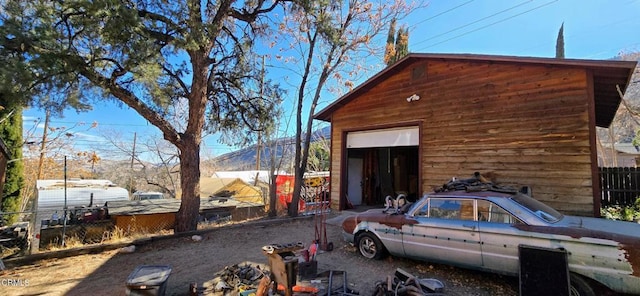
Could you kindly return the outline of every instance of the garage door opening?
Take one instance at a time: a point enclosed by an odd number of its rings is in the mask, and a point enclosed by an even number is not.
[[[417,200],[419,192],[419,170],[418,127],[408,127],[349,133],[347,137],[346,190],[347,203],[342,206],[346,208],[361,206],[383,206],[386,196],[390,195],[394,197],[401,193],[405,195],[409,201]]]

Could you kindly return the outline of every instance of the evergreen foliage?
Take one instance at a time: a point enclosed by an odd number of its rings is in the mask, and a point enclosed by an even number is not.
[[[80,111],[90,109],[95,101],[111,100],[128,106],[160,130],[164,138],[180,150],[182,204],[177,216],[176,231],[196,230],[199,206],[200,146],[204,130],[220,134],[226,143],[248,143],[256,134],[246,131],[272,128],[281,92],[278,86],[267,82],[263,92],[256,91],[260,85],[259,60],[252,50],[255,38],[266,32],[261,16],[272,11],[280,2],[263,0],[238,2],[227,0],[209,2],[197,0],[166,1],[160,0],[126,1],[109,0],[95,1],[84,0],[62,1],[35,0],[30,1],[2,1],[0,9],[0,48],[3,58],[3,72],[11,75],[0,75],[0,91],[12,97],[25,98],[30,105],[51,110],[55,113],[70,107]]]
[[[563,22],[559,30],[556,43],[556,58],[563,59],[565,58],[565,53],[564,34],[564,24]]]
[[[9,162],[7,166],[5,183],[2,192],[2,202],[0,209],[3,212],[17,212],[21,211],[22,197],[22,190],[24,182],[24,169],[22,159],[22,107],[8,102],[4,98],[0,98],[0,106],[6,106],[4,110],[0,110],[0,136],[9,150]],[[17,221],[18,215],[12,214],[1,217],[5,221],[0,221],[0,225],[3,222],[9,225]]]
[[[396,30],[396,19],[393,19],[390,25],[385,50],[384,62],[388,65],[392,65],[397,61],[401,59],[409,53],[408,48],[409,31],[407,27],[403,26]]]

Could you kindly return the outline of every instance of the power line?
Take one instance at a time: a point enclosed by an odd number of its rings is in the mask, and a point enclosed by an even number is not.
[[[627,22],[638,19],[634,17],[633,17],[622,20],[618,20],[614,22],[607,23],[577,34],[573,34],[565,35],[565,40],[570,41],[579,39],[580,40],[584,40],[584,36],[588,34],[591,36],[594,32],[610,27],[617,25],[623,24]],[[555,39],[549,41],[541,42],[536,45],[526,48],[519,50],[520,53],[545,46],[555,45]],[[617,49],[618,50],[626,48],[632,46],[638,45],[638,43],[634,43],[621,47],[623,48],[612,48],[608,50],[604,51],[597,52],[585,57],[586,58],[596,56],[602,53],[609,52]],[[565,25],[565,33],[567,32],[567,28]]]
[[[606,50],[602,50],[598,52],[596,52],[584,57],[585,58],[593,58],[598,56],[612,51],[616,50],[620,51],[617,53],[619,54],[621,50],[627,49],[635,46],[639,46],[640,44],[640,43],[632,43],[634,44],[629,44],[621,47],[611,48]]]
[[[103,123],[96,121],[96,122],[99,126],[103,125],[108,126],[129,126],[146,127],[150,127],[153,125],[147,124],[140,124],[120,123]],[[68,121],[50,121],[51,123],[62,124],[93,124],[93,122],[86,122],[80,121],[76,122]]]
[[[470,23],[457,27],[453,29],[437,35],[433,36],[429,38],[416,43],[414,45],[420,44],[425,42],[436,38],[456,31],[469,26],[480,22],[506,12],[515,9],[532,1],[534,0],[528,0],[521,3],[501,11],[497,12],[485,17],[479,19]]]
[[[489,24],[478,28],[450,38],[437,43],[435,43],[421,49],[422,50],[450,41],[469,34],[503,22],[514,18],[525,14],[549,5],[553,3],[558,1],[559,0],[555,0],[551,1],[523,12],[500,20]]]
[[[433,19],[459,8],[470,3],[474,1],[475,0],[470,0],[466,2],[454,7],[437,14],[433,16],[418,22],[411,26],[412,28],[412,29],[418,25]]]

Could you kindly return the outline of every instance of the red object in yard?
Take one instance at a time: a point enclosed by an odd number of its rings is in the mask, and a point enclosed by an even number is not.
[[[315,257],[317,253],[318,246],[318,242],[316,241],[314,241],[309,247],[309,256],[311,261],[315,260]]]
[[[307,286],[302,286],[296,285],[292,287],[292,291],[298,293],[310,293],[314,294],[319,292],[319,289],[315,287]],[[283,284],[278,284],[278,290],[281,291],[285,291],[286,289]]]
[[[291,175],[276,175],[276,194],[279,202],[284,208],[288,208],[291,203],[293,199],[293,193],[295,181],[295,176]],[[298,206],[298,212],[303,212],[305,209],[305,202],[300,198]]]

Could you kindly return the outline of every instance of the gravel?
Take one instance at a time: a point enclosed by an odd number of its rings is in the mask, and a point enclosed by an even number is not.
[[[0,272],[0,279],[9,279],[22,285],[2,286],[11,295],[125,295],[127,277],[138,265],[169,265],[173,270],[167,282],[167,295],[188,295],[190,284],[195,283],[202,289],[210,292],[215,284],[215,274],[228,266],[245,263],[263,266],[267,266],[267,259],[261,250],[263,245],[301,242],[308,246],[314,240],[316,231],[322,233],[319,221],[311,217],[245,223],[227,226],[200,233],[202,240],[194,241],[191,236],[164,238],[138,245],[133,253],[124,253],[113,250],[100,253],[37,261]],[[335,245],[332,251],[320,252],[317,257],[319,272],[331,270],[346,271],[350,288],[362,295],[373,295],[377,282],[393,274],[397,268],[401,268],[421,278],[435,278],[445,283],[445,295],[518,295],[518,283],[516,278],[509,277],[389,256],[382,260],[368,260],[359,255],[354,247],[349,245],[342,240],[338,223],[343,219],[344,215],[329,214],[326,226],[327,240]]]

